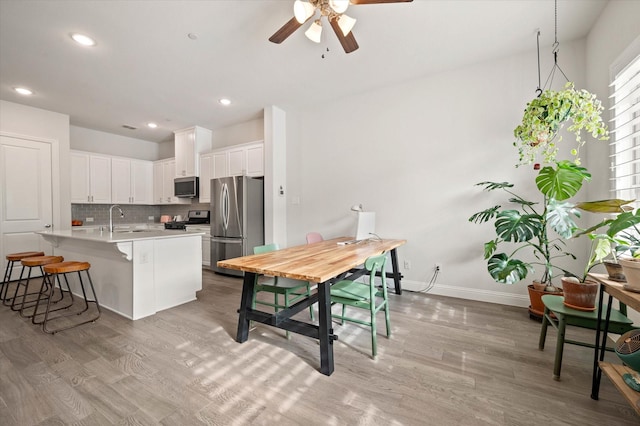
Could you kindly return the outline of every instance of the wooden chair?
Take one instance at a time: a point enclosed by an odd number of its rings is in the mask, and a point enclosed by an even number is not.
[[[274,307],[275,313],[282,309],[286,309],[300,300],[311,296],[311,285],[309,282],[296,280],[280,277],[271,277],[269,280],[265,281],[263,276],[257,274],[254,286],[254,291],[252,303],[252,309],[255,309],[257,304]],[[279,248],[277,244],[270,244],[266,245],[254,247],[254,254],[259,254],[266,253],[277,250]],[[273,293],[274,297],[273,303],[265,301],[258,300],[256,295],[260,292],[266,292]],[[309,306],[311,320],[315,320],[313,308],[314,307]],[[290,332],[286,332],[287,339],[290,339]],[[281,303],[278,296],[283,295],[283,300]]]
[[[78,261],[65,261],[60,263],[46,264],[43,269],[45,273],[42,284],[39,297],[36,303],[32,319],[32,324],[41,324],[44,332],[52,334],[95,321],[101,316],[101,310],[89,271],[91,263]],[[50,317],[51,313],[61,309],[51,309],[51,305],[53,297],[54,283],[56,279],[60,282],[59,275],[63,275],[66,282],[67,278],[65,275],[77,273],[78,282],[82,293],[82,299],[84,302],[84,308],[76,312],[69,312],[65,314]],[[68,317],[74,317],[80,320],[73,322],[68,322],[57,328],[53,329],[49,327],[50,323]],[[81,272],[84,272],[92,293],[93,299],[87,297],[88,290],[85,285]],[[45,300],[47,301],[44,313],[38,313],[39,304]],[[92,312],[85,314],[89,309],[89,303],[94,304],[96,309]],[[42,321],[37,321],[36,318],[43,315]],[[71,307],[67,305],[64,309]]]
[[[307,245],[308,244],[310,244],[323,241],[323,237],[320,233],[314,232],[309,232],[306,236]]]
[[[342,303],[342,315],[332,314],[332,317],[340,319],[343,324],[345,320],[347,321],[369,326],[371,330],[372,354],[375,359],[377,352],[377,336],[376,315],[378,311],[384,309],[386,326],[386,336],[389,337],[391,333],[388,297],[387,288],[385,280],[386,274],[385,268],[386,258],[386,253],[369,257],[365,262],[364,266],[369,273],[369,280],[368,284],[354,281],[344,280],[338,282],[331,286],[331,304]],[[370,314],[370,321],[346,316],[346,306],[368,310]],[[375,278],[378,271],[380,271],[383,285],[381,289],[378,289],[375,284]]]
[[[539,341],[539,350],[544,350],[545,343],[548,325],[551,325],[557,332],[557,339],[554,364],[553,375],[554,380],[560,380],[560,376],[564,345],[565,343],[594,348],[594,343],[584,342],[566,339],[566,326],[568,325],[591,329],[595,330],[597,326],[597,311],[582,311],[570,308],[564,305],[562,296],[554,295],[543,295],[541,299],[544,305],[544,311],[540,336]],[[612,309],[609,326],[609,332],[617,334],[622,334],[634,328],[633,323],[626,315],[626,307],[621,303],[620,310]],[[604,305],[603,309],[608,309]]]
[[[8,306],[13,303],[13,298],[8,296],[8,290],[14,265],[25,258],[45,255],[45,253],[41,251],[31,251],[27,252],[12,253],[5,256],[7,262],[4,277],[0,287],[0,299],[4,305]],[[18,283],[20,283],[25,269],[23,265]]]

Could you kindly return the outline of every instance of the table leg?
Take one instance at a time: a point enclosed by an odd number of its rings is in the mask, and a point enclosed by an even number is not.
[[[393,276],[396,294],[402,294],[401,284],[400,279],[400,275],[396,249],[394,247],[390,252],[392,264]]]
[[[334,370],[333,345],[333,336],[331,312],[330,290],[330,286],[328,282],[318,283],[319,335],[321,365],[320,372],[328,376],[332,374]]]
[[[250,322],[247,316],[247,311],[251,308],[256,275],[255,273],[245,272],[244,276],[241,300],[239,311],[238,325],[237,332],[236,341],[240,343],[245,342],[248,338]]]
[[[596,329],[596,338],[594,346],[594,357],[592,377],[592,384],[591,399],[598,400],[599,389],[601,373],[598,362],[599,356],[600,340],[601,328],[602,310],[603,302],[604,286],[600,283],[599,290],[598,309]]]

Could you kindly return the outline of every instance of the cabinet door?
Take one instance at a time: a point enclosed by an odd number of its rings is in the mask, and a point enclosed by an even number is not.
[[[153,204],[160,204],[167,203],[163,196],[164,192],[164,177],[163,162],[158,161],[153,163]]]
[[[95,156],[91,155],[90,158],[90,187],[91,199],[93,203],[111,203],[111,157]]]
[[[187,130],[175,133],[175,159],[176,165],[175,169],[176,177],[189,176],[196,176],[196,166],[195,162],[196,160],[195,129]]]
[[[153,166],[151,162],[147,161],[141,161],[131,160],[131,197],[132,203],[139,204],[151,204],[153,199]]]
[[[200,155],[199,166],[200,171],[199,182],[199,203],[210,203],[210,181],[213,176],[213,154],[209,153]]]
[[[174,195],[175,164],[174,159],[163,163],[163,197],[167,203],[171,203],[176,201],[176,197]]]
[[[228,156],[226,151],[223,152],[213,153],[213,178],[229,177],[228,168],[228,159],[227,161]]]
[[[264,176],[264,144],[259,144],[247,146],[246,151],[246,175],[256,177],[260,176]]]
[[[132,204],[131,195],[131,161],[127,159],[112,158],[111,163],[111,203]]]
[[[72,152],[70,155],[71,162],[70,167],[71,193],[71,203],[90,203],[90,185],[89,180],[90,176],[89,171],[89,155],[81,153]]]
[[[244,148],[238,148],[236,149],[232,149],[228,151],[228,155],[229,165],[228,172],[230,176],[240,176],[246,173],[246,169],[245,160],[246,152]]]

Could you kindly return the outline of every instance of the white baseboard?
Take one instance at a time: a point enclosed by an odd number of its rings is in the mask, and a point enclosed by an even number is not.
[[[436,295],[458,298],[462,299],[486,302],[521,307],[528,307],[530,303],[528,295],[524,294],[521,295],[497,291],[460,287],[437,283],[426,293]],[[402,279],[402,290],[419,292],[427,288],[427,283]]]

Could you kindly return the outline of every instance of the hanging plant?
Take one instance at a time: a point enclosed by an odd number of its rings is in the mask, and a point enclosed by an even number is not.
[[[596,96],[584,89],[576,90],[572,82],[568,82],[563,90],[559,91],[547,90],[543,91],[540,96],[530,102],[525,110],[521,123],[514,131],[514,135],[517,139],[514,143],[519,152],[519,165],[533,163],[538,155],[542,156],[545,163],[554,163],[558,150],[558,143],[562,141],[562,136],[558,134],[567,121],[572,121],[567,130],[575,135],[577,146],[570,151],[575,165],[580,165],[579,150],[585,142],[580,134],[583,130],[600,140],[608,140],[608,129],[601,117],[603,106]]]

